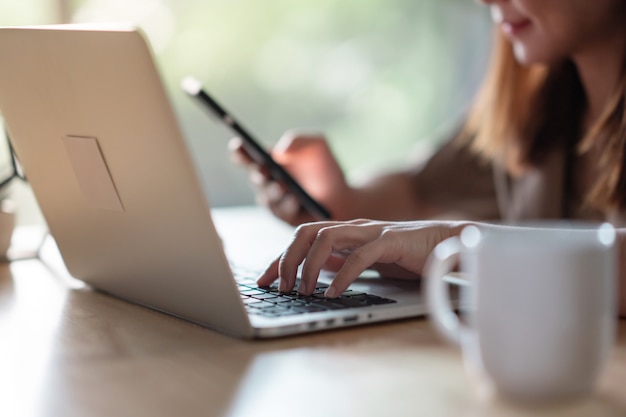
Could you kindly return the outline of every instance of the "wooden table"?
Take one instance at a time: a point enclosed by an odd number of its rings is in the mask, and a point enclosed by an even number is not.
[[[479,384],[466,375],[459,350],[443,343],[425,318],[268,341],[243,341],[227,337],[210,330],[170,316],[124,302],[92,290],[69,277],[55,252],[49,250],[43,261],[35,259],[0,265],[0,417],[29,416],[61,417],[81,416],[233,416],[275,417],[286,416],[429,416],[591,416],[626,416],[626,322],[620,322],[616,347],[594,394],[575,403],[536,409],[519,408],[481,392]]]

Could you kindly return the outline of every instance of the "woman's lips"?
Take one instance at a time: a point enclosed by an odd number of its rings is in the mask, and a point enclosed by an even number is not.
[[[500,24],[501,29],[505,34],[513,37],[518,35],[530,27],[531,23],[530,19],[522,19],[524,20],[512,21],[502,21]]]

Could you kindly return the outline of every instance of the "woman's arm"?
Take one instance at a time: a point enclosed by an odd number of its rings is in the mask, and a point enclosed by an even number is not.
[[[345,209],[337,220],[347,220],[363,218],[393,221],[403,220],[430,219],[441,215],[440,211],[425,199],[419,197],[415,188],[414,174],[409,171],[399,171],[382,174],[358,186],[352,188],[346,199]]]
[[[492,170],[491,166],[478,158],[453,138],[448,141],[424,163],[407,170],[399,169],[389,173],[381,174],[359,185],[348,184],[338,163],[332,154],[324,136],[317,134],[300,134],[296,132],[289,132],[282,137],[272,152],[276,161],[285,167],[292,175],[310,194],[331,211],[334,220],[349,220],[359,218],[368,218],[382,220],[455,219],[492,220],[499,217]],[[276,216],[293,225],[297,225],[315,220],[309,214],[301,210],[295,197],[278,183],[270,179],[266,170],[256,165],[247,157],[240,140],[234,138],[230,144],[234,159],[250,169],[252,182],[255,186],[258,201],[272,210]]]
[[[353,207],[357,210],[342,220],[357,218],[367,218],[383,220],[425,220],[429,219],[450,220],[495,220],[500,218],[492,165],[488,162],[481,159],[454,137],[445,143],[423,163],[411,169],[379,176],[359,187],[354,188]]]

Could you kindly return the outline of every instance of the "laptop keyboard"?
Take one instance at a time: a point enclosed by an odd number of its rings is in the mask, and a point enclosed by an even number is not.
[[[395,300],[348,289],[338,298],[325,298],[324,293],[328,285],[319,282],[310,296],[299,295],[295,290],[288,293],[280,293],[277,283],[267,287],[260,287],[256,284],[255,279],[249,275],[237,274],[236,276],[237,285],[244,304],[249,314],[271,317],[295,315],[359,307],[364,307],[395,303]],[[297,289],[298,281],[295,286]]]

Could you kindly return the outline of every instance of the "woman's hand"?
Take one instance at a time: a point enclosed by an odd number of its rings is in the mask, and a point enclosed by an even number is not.
[[[351,201],[350,194],[354,191],[348,186],[342,171],[330,150],[324,136],[317,134],[304,134],[293,132],[287,132],[279,141],[271,153],[276,162],[282,165],[311,196],[330,210],[334,218],[344,218]],[[315,220],[310,214],[303,210],[295,196],[287,191],[284,185],[271,179],[266,169],[253,162],[243,147],[241,139],[233,138],[230,142],[230,148],[235,161],[249,168],[251,172],[250,177],[256,193],[258,202],[270,208],[277,217],[293,225],[297,225]]]
[[[302,274],[298,292],[309,296],[313,291],[321,270],[326,267],[337,272],[325,295],[330,298],[340,296],[357,277],[366,269],[371,268],[390,271],[389,266],[394,266],[403,272],[405,277],[407,271],[415,277],[420,277],[428,256],[434,247],[443,240],[460,233],[466,222],[386,222],[366,220],[356,220],[347,222],[322,222],[305,224],[298,227],[293,240],[285,252],[270,265],[257,281],[257,285],[268,285],[280,278],[279,288],[283,293],[293,290],[299,265],[303,263]]]

